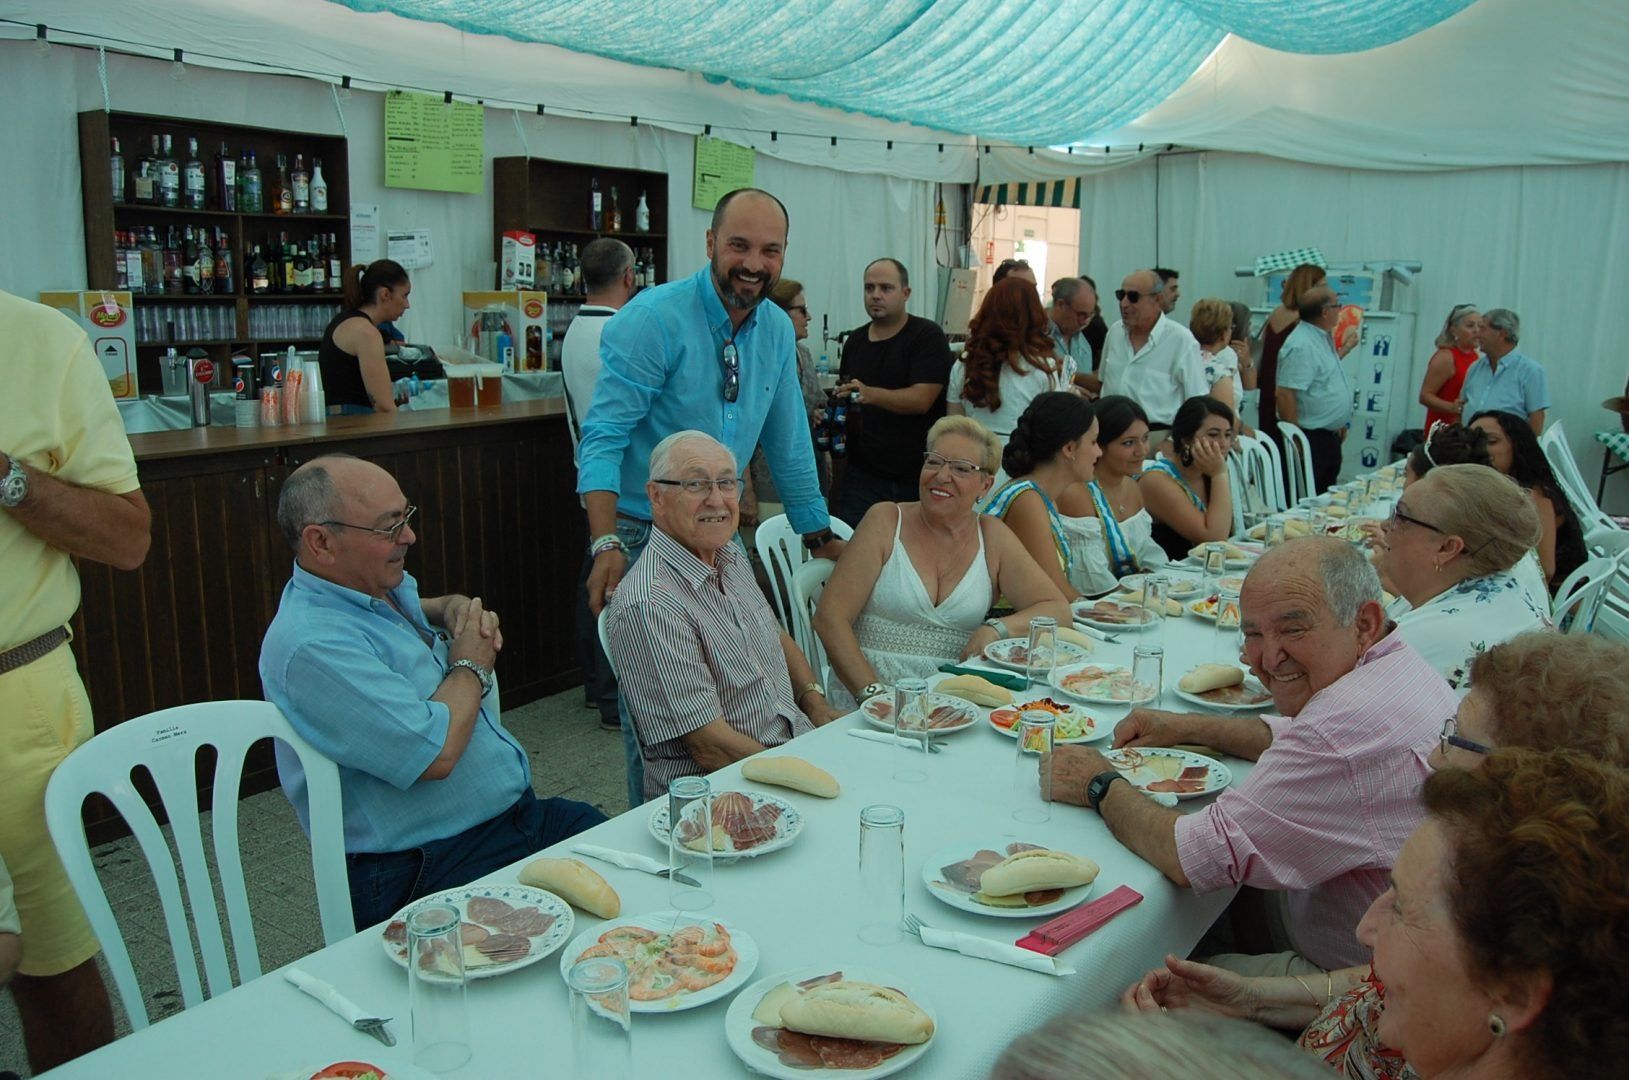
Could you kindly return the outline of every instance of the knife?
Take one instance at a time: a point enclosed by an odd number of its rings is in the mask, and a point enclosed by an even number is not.
[[[387,1047],[396,1045],[396,1039],[386,1026],[391,1018],[371,1016],[328,983],[294,967],[289,967],[284,972],[287,981],[318,1001],[337,1015],[346,1020],[357,1030],[373,1036]]]
[[[942,673],[972,675],[981,677],[997,685],[1015,691],[1023,692],[1029,689],[1027,681],[1021,676],[986,669],[962,666],[954,663],[946,663],[937,668]]]
[[[701,888],[700,883],[686,874],[676,873],[653,858],[635,853],[624,852],[589,844],[577,844],[570,849],[575,853],[627,869],[638,871],[669,879],[694,888]]]

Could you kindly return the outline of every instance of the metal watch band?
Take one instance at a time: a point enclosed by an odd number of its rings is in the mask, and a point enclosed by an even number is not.
[[[27,496],[28,490],[27,478],[20,460],[15,457],[10,457],[8,470],[0,480],[0,505],[10,508],[20,505]]]
[[[491,672],[475,661],[466,658],[453,662],[449,668],[449,675],[454,669],[465,668],[473,672],[481,684],[483,696],[492,689],[493,676]]]

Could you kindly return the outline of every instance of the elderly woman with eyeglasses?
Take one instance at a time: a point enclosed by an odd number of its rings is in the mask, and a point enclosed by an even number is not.
[[[1464,688],[1472,659],[1489,647],[1528,630],[1550,628],[1548,605],[1541,588],[1538,596],[1514,571],[1539,540],[1539,520],[1530,498],[1513,482],[1486,465],[1460,464],[1439,466],[1403,491],[1382,533],[1378,569],[1400,596],[1388,611],[1403,639],[1421,653],[1458,690]]]
[[[1071,612],[1061,593],[1004,522],[977,514],[975,506],[990,489],[1001,455],[993,435],[976,421],[966,416],[946,416],[931,427],[919,481],[920,502],[880,503],[870,509],[847,545],[822,594],[813,623],[837,676],[858,702],[904,677],[931,677],[941,664],[974,655],[994,640],[1027,634],[1030,618],[1047,615],[1068,626]],[[1013,613],[985,620],[997,596],[1007,597]]]

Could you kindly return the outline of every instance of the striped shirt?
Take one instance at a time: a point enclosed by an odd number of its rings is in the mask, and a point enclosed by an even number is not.
[[[758,585],[743,549],[732,542],[721,549],[711,567],[659,528],[653,528],[648,546],[620,585],[606,611],[606,635],[624,699],[635,724],[645,765],[645,798],[664,794],[671,779],[705,773],[686,750],[681,737],[722,716],[733,728],[771,748],[813,729],[797,706],[781,642],[781,628]]]
[[[1202,892],[1239,884],[1286,892],[1289,929],[1300,954],[1325,969],[1368,963],[1369,953],[1355,938],[1356,926],[1372,901],[1388,887],[1388,874],[1405,839],[1424,818],[1418,794],[1430,770],[1426,759],[1438,739],[1443,720],[1456,712],[1458,700],[1447,681],[1395,631],[1370,648],[1352,671],[1316,694],[1295,717],[1265,716],[1274,739],[1244,783],[1221,794],[1210,806],[1176,821],[1175,836],[1180,863],[1193,888]]]

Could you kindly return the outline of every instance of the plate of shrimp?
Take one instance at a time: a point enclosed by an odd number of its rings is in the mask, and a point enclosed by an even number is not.
[[[560,953],[563,978],[579,960],[608,957],[620,960],[628,967],[630,1008],[632,1012],[661,1013],[697,1008],[731,994],[750,979],[760,958],[757,943],[743,930],[694,913],[667,911],[613,919],[580,934]]]

